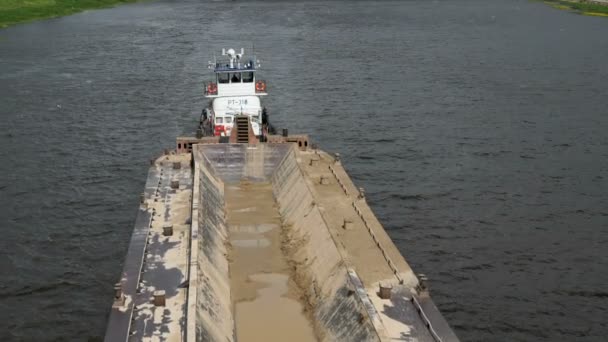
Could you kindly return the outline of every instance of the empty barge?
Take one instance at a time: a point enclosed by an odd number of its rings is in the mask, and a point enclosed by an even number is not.
[[[250,112],[229,113],[210,106],[195,137],[178,137],[175,148],[152,161],[120,282],[115,285],[115,295],[105,337],[108,341],[459,341],[431,300],[424,276],[414,274],[367,204],[363,190],[355,186],[342,166],[340,159],[313,146],[306,135],[269,134],[269,123],[261,118],[262,109],[258,106]],[[243,79],[255,66],[247,62],[245,71],[239,64],[221,65],[220,72],[240,73],[238,86],[248,91]],[[218,130],[213,126],[219,116],[224,122],[229,115],[233,125]],[[221,94],[222,83],[208,89]],[[250,86],[261,89],[252,76]],[[228,57],[235,60],[234,51],[229,50]]]

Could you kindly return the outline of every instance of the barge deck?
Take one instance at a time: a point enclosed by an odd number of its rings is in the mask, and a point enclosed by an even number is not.
[[[364,192],[353,184],[337,157],[312,147],[299,135],[296,143],[287,143],[279,138],[270,139],[271,143],[255,144],[179,143],[177,149],[152,162],[121,281],[117,284],[115,300],[107,328],[106,341],[231,341],[294,340],[289,334],[294,332],[304,341],[459,341],[431,300],[424,278],[415,275],[367,204]]]

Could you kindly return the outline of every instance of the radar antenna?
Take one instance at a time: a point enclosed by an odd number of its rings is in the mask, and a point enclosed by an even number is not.
[[[231,48],[227,50],[225,49],[226,48],[222,49],[222,56],[228,56],[229,61],[229,65],[230,69],[235,67],[235,62],[237,63],[237,67],[240,68],[240,61],[242,58],[244,54],[244,50],[245,49],[241,48],[240,53],[237,54],[235,50]]]

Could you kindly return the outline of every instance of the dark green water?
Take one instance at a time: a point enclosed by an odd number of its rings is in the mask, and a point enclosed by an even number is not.
[[[293,132],[309,132],[323,149],[342,153],[345,165],[358,185],[366,188],[370,204],[414,270],[429,275],[434,299],[463,341],[604,341],[608,331],[608,251],[608,20],[558,11],[539,3],[515,0],[262,2],[258,1],[202,2],[173,0],[131,5],[0,30],[0,228],[0,341],[78,341],[103,336],[114,283],[119,277],[150,158],[174,144],[175,135],[193,130],[203,105],[202,82],[208,74],[207,62],[218,49],[255,45],[272,95],[265,99],[274,123]]]

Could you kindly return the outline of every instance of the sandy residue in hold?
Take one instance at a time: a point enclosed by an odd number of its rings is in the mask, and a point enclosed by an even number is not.
[[[303,313],[301,304],[295,300],[284,296],[289,290],[288,275],[269,273],[250,275],[252,281],[264,285],[258,291],[258,295],[253,301],[243,301],[236,304],[237,330],[237,340],[242,341],[315,341],[312,328],[307,318]]]
[[[289,266],[281,249],[281,219],[273,196],[271,183],[251,183],[244,181],[239,184],[226,184],[225,195],[230,246],[230,261],[231,293],[235,316],[236,331],[239,342],[258,341],[315,341],[312,326],[303,311],[303,306],[299,301],[301,292],[291,277]]]
[[[314,319],[314,309],[323,299],[321,296],[321,290],[315,280],[313,279],[309,264],[312,261],[307,258],[301,260],[296,257],[301,248],[304,248],[309,242],[306,236],[302,238],[298,238],[294,237],[293,231],[291,226],[284,223],[284,227],[281,234],[281,248],[289,264],[290,280],[296,284],[293,286],[299,290],[297,293],[304,308],[304,313],[313,324],[315,333],[318,340],[325,340],[325,329],[320,322]],[[304,291],[301,289],[308,289],[308,291]]]

